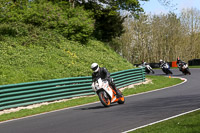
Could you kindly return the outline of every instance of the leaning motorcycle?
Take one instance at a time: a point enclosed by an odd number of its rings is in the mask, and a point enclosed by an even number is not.
[[[148,75],[151,71],[153,74],[155,73],[149,64],[146,64],[145,66],[145,70]]]
[[[173,74],[171,70],[170,71],[170,67],[168,63],[165,63],[162,65],[161,66],[162,71],[166,74]]]
[[[145,71],[148,75],[151,71],[153,75],[155,73],[149,64],[142,64],[138,66],[141,67],[139,68],[145,67]]]
[[[185,75],[189,74],[190,76],[191,74],[191,72],[189,70],[188,64],[183,64],[185,65],[180,65],[182,73]]]
[[[111,104],[112,103],[118,102],[116,103],[120,104],[124,104],[125,100],[124,96],[123,95],[120,90],[118,90],[120,94],[120,98],[119,96],[118,98],[116,93],[109,84],[107,80],[102,80],[100,77],[98,80],[92,83],[92,89],[95,91],[99,98],[101,102],[105,107],[109,107]]]

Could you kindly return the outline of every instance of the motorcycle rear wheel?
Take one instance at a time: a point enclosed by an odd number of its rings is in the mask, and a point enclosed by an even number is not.
[[[99,98],[101,102],[105,107],[109,107],[111,103],[110,99],[105,91],[100,91],[98,94]]]
[[[152,70],[151,71],[152,71],[152,74],[156,73]]]

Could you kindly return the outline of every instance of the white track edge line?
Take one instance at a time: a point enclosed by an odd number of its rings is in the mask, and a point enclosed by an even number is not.
[[[200,110],[200,108],[199,108],[186,112],[170,117],[166,118],[162,120],[161,120],[151,123],[145,125],[132,129],[122,132],[122,133],[126,133],[137,130],[138,129],[140,129],[151,125],[159,123],[165,121],[172,119],[177,117],[182,116],[186,114],[187,114]]]
[[[180,78],[181,80],[185,80],[184,81],[178,84],[166,87],[158,89],[145,92],[140,93],[127,96],[125,97],[130,97],[140,95],[149,93],[158,91],[168,89],[166,88],[170,88],[173,87],[178,86],[185,83],[186,81],[187,83],[187,79],[185,78],[177,77],[173,77],[176,78]]]
[[[77,108],[82,106],[91,105],[97,103],[99,103],[99,101],[91,103],[90,103],[76,106],[72,107],[65,108],[53,111],[47,112],[42,113],[29,116],[27,116],[19,118],[8,120],[0,122],[0,124],[14,121],[24,119],[33,117],[37,116],[51,113],[60,111],[65,110],[72,109],[73,108]],[[179,77],[175,77],[175,78],[179,78],[185,81],[178,84],[171,86],[159,89],[153,90],[154,91],[149,91],[141,93],[130,95],[125,97],[128,97],[140,95],[149,93],[162,90],[172,87],[174,87],[182,84],[188,81],[187,80],[187,79]]]

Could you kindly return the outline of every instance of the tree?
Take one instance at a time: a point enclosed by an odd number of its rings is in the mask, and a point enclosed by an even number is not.
[[[196,8],[193,8],[189,9],[184,9],[182,10],[180,18],[182,23],[182,27],[181,30],[183,34],[183,40],[181,45],[182,47],[181,51],[183,51],[188,54],[181,55],[183,56],[181,57],[187,60],[196,58],[200,58],[200,24],[200,10],[194,9]]]
[[[88,1],[82,0],[77,0],[77,4],[82,5],[83,5],[86,10],[90,10],[95,14],[93,14],[95,21],[95,26],[94,37],[100,40],[105,41],[110,41],[114,38],[121,36],[124,31],[123,25],[124,19],[127,17],[125,16],[121,16],[119,11],[121,10],[125,10],[132,13],[135,17],[138,17],[139,12],[143,12],[143,10],[140,6],[140,4],[138,0],[86,0]],[[142,0],[145,1],[149,1],[147,0]]]

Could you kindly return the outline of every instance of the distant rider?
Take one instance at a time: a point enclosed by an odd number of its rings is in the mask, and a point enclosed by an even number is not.
[[[180,71],[184,73],[185,75],[186,73],[184,71],[185,68],[187,70],[189,75],[191,75],[191,72],[189,71],[188,64],[181,60],[180,59],[178,56],[177,61],[177,65]]]
[[[161,59],[160,59],[159,63],[161,69],[162,68],[165,66],[166,62]]]
[[[149,64],[147,63],[143,61],[142,60],[142,64],[141,64],[143,67],[147,67],[145,66]]]
[[[182,68],[184,65],[188,67],[187,63],[183,62],[185,61],[180,60],[179,56],[177,59],[177,65],[180,71],[182,71]]]
[[[92,81],[94,82],[98,80],[100,78],[103,80],[107,80],[109,84],[116,93],[119,98],[120,96],[120,94],[117,89],[114,83],[112,77],[111,79],[110,74],[107,69],[103,67],[98,67],[100,66],[96,63],[92,63],[91,68],[93,70],[92,77]]]

